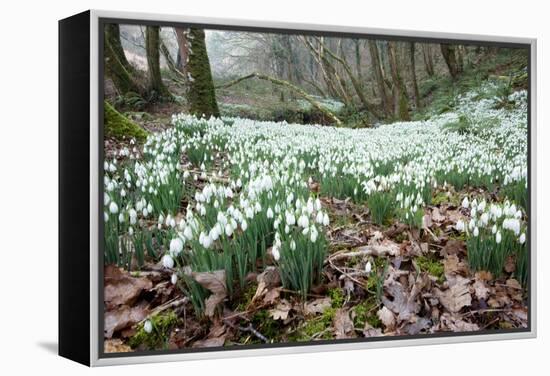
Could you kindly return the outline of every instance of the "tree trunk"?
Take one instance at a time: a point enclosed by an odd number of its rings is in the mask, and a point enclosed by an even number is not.
[[[434,74],[433,57],[432,59],[431,47],[429,44],[425,43],[421,43],[422,50],[425,69],[429,77],[432,77]]]
[[[458,64],[456,59],[455,46],[448,44],[440,44],[441,51],[452,78],[454,81],[458,77],[459,73],[459,69]]]
[[[414,96],[415,104],[415,105],[418,110],[421,106],[420,102],[420,98],[417,80],[416,74],[415,55],[415,45],[414,41],[409,43],[410,60],[411,80],[412,80]]]
[[[358,80],[363,83],[363,76],[361,66],[361,52],[360,45],[362,41],[358,39],[356,39],[355,41],[354,39],[355,47],[355,62]]]
[[[134,68],[128,63],[121,44],[120,37],[119,26],[115,24],[109,24],[105,26],[104,51],[104,60],[105,73],[113,82],[120,95],[123,95],[129,92],[142,93],[142,88],[138,85],[133,76],[135,72]]]
[[[368,40],[369,50],[371,56],[374,74],[379,93],[377,94],[380,96],[383,108],[386,115],[389,118],[393,117],[393,113],[392,108],[391,101],[388,94],[382,70],[380,57],[376,41],[372,40]]]
[[[219,117],[219,111],[215,95],[215,91],[213,82],[209,60],[206,48],[204,30],[196,28],[191,28],[188,35],[189,53],[189,61],[187,67],[189,86],[187,97],[189,105],[189,112],[197,116],[204,116],[208,118],[212,116]]]
[[[171,95],[162,80],[160,68],[160,55],[159,51],[160,47],[160,43],[159,26],[146,26],[146,53],[148,68],[148,73],[149,77],[148,82],[148,91],[152,98],[158,100],[167,100],[171,99]]]
[[[176,65],[179,71],[186,75],[186,68],[188,61],[189,50],[187,41],[187,37],[185,29],[179,28],[175,28],[176,38],[178,46],[178,56],[179,58]]]
[[[388,56],[393,84],[394,92],[394,96],[395,114],[398,118],[398,119],[407,121],[410,120],[408,109],[408,99],[405,86],[402,78],[400,74],[400,70],[397,58],[396,51],[396,42],[391,40],[388,44]]]

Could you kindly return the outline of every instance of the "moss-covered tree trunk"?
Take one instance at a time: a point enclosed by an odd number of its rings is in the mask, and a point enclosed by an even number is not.
[[[195,28],[191,28],[187,36],[187,40],[189,47],[189,60],[187,66],[187,73],[189,84],[187,98],[189,106],[189,112],[197,116],[203,116],[208,117],[213,116],[218,117],[219,113],[211,71],[210,64],[206,48],[204,30]]]
[[[408,110],[408,99],[405,85],[401,76],[396,51],[396,42],[391,40],[388,44],[388,56],[393,84],[394,92],[394,104],[395,114],[399,120],[410,120],[410,116]]]
[[[393,117],[393,113],[391,101],[386,86],[382,69],[381,61],[380,56],[376,43],[373,39],[368,41],[370,55],[371,55],[373,70],[377,87],[378,87],[378,94],[381,99],[382,106],[387,117],[389,118]]]
[[[441,51],[452,78],[454,81],[458,77],[460,70],[457,62],[456,55],[456,47],[452,45],[448,44],[440,44]]]
[[[186,33],[185,29],[179,28],[175,28],[176,39],[178,46],[178,59],[176,65],[179,71],[186,75],[187,75],[186,68],[188,61],[189,52]]]
[[[123,95],[129,92],[141,93],[143,90],[134,78],[135,71],[128,61],[126,57],[120,41],[120,35],[119,26],[114,24],[107,24],[105,27],[104,50],[104,56],[105,74],[110,78],[121,95]]]
[[[147,136],[147,132],[138,125],[120,113],[111,105],[106,101],[104,101],[104,117],[105,133],[107,137],[124,138],[134,138],[140,141],[144,141]]]
[[[160,43],[159,26],[146,26],[146,52],[148,68],[148,90],[150,97],[156,100],[170,100],[171,95],[162,80],[160,68]]]

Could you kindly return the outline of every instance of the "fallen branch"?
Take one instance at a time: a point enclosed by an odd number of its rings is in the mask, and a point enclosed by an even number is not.
[[[237,330],[244,332],[248,332],[252,334],[259,339],[265,343],[269,343],[270,341],[250,324],[246,327],[236,325],[232,323],[226,319],[223,319],[224,323],[234,329]]]
[[[288,88],[292,90],[301,96],[307,101],[314,107],[328,117],[333,121],[339,126],[341,126],[342,122],[335,114],[323,107],[308,94],[303,90],[287,81],[281,80],[273,77],[258,73],[251,73],[251,74],[238,78],[234,80],[221,85],[214,87],[217,89],[227,88],[231,86],[235,85],[247,79],[256,78],[269,81],[277,85],[283,86]]]

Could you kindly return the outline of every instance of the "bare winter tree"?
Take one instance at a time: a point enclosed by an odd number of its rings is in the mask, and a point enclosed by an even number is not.
[[[146,26],[146,53],[148,69],[148,91],[152,98],[159,100],[166,100],[171,98],[171,95],[162,80],[160,68],[160,43],[159,26]]]

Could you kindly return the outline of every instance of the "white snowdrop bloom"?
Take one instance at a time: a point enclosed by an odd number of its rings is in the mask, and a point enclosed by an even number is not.
[[[288,224],[286,224],[284,230],[285,234],[289,234],[290,232],[290,228]]]
[[[115,214],[118,213],[118,206],[113,200],[109,205],[109,210],[111,214]]]
[[[519,240],[520,244],[524,244],[526,240],[526,235],[525,233],[521,233],[520,238],[519,236]]]
[[[370,261],[370,260],[366,263],[365,268],[365,272],[368,274],[370,274],[372,270],[372,265]]]
[[[455,229],[456,227],[457,231],[462,232],[465,230],[465,225],[463,221],[462,220],[458,220],[455,226]]]
[[[302,214],[299,218],[297,223],[299,227],[306,228],[309,226],[309,222],[308,217],[304,214]]]
[[[256,213],[262,212],[261,211],[262,209],[260,204],[261,203],[257,202],[256,201],[255,206],[254,208]]]
[[[315,208],[318,212],[319,211],[322,209],[322,206],[321,202],[319,198],[318,197],[315,201]]]
[[[118,217],[119,222],[123,223],[125,221],[125,217],[122,212],[121,212]]]
[[[469,202],[468,197],[464,197],[463,201],[462,202],[462,207],[464,208],[468,208],[469,206]]]
[[[163,256],[162,261],[163,266],[170,269],[174,267],[174,259],[169,255],[167,254]]]
[[[150,214],[151,213],[153,212],[153,208],[150,202],[149,204],[148,202],[147,206],[147,210]]]
[[[293,238],[290,242],[290,248],[292,251],[296,250],[296,243],[294,239]]]
[[[496,243],[499,244],[500,244],[502,239],[502,235],[501,235],[500,231],[498,231],[495,236]]]
[[[515,218],[520,219],[522,217],[522,213],[521,210],[517,210],[515,214],[514,215]]]
[[[482,212],[485,210],[486,206],[486,202],[484,199],[483,201],[479,203],[478,208],[479,211]]]
[[[476,222],[474,218],[470,219],[468,226],[469,230],[472,231],[476,226]]]
[[[314,206],[313,202],[310,197],[310,199],[307,202],[306,206],[307,212],[310,216],[312,214],[314,210]]]
[[[132,236],[134,234],[134,230],[133,227],[130,226],[128,230],[129,235]]]
[[[475,236],[476,238],[479,234],[479,228],[476,226],[473,231],[474,238]]]
[[[110,196],[106,193],[104,193],[104,205],[107,205],[105,206],[109,205],[110,201]]]
[[[130,209],[128,213],[129,213],[130,224],[135,225],[137,221],[137,214],[136,210],[132,208],[133,209]]]
[[[149,210],[148,212],[147,208],[143,208],[142,213],[143,217],[147,217],[149,214]],[[159,225],[160,227],[160,224]]]
[[[309,227],[305,227],[302,231],[302,235],[307,236],[310,230],[310,228]]]
[[[184,230],[184,235],[186,239],[191,240],[193,239],[193,235],[192,230],[190,226],[186,226]]]
[[[174,255],[175,256],[179,255],[182,251],[184,246],[183,240],[180,238],[179,237],[172,239],[170,242],[170,254]]]
[[[323,222],[324,216],[322,212],[320,211],[318,211],[316,217],[316,223],[322,224]]]
[[[109,216],[107,212],[105,210],[104,212],[104,221],[107,222],[108,222],[109,218]]]
[[[496,224],[492,226],[492,234],[496,234],[497,230],[497,226]]]
[[[226,224],[225,228],[225,232],[226,236],[231,237],[231,236],[233,233],[233,228],[230,223]]]
[[[246,231],[247,227],[248,229],[248,224],[246,220],[247,219],[243,219],[241,223],[241,229],[244,231]]]
[[[267,210],[266,217],[267,215],[267,218],[271,219],[275,216],[274,215],[273,211],[270,206]]]
[[[146,320],[144,323],[143,328],[146,333],[150,334],[153,330],[152,322],[150,320]]]
[[[165,218],[161,213],[158,218],[158,219],[157,223],[160,224],[162,224],[165,220]]]
[[[273,228],[276,229],[279,227],[280,223],[280,219],[278,218],[277,217],[274,221]]]
[[[245,217],[249,219],[252,219],[254,216],[254,212],[252,208],[250,207],[246,207],[245,210]]]
[[[323,224],[324,226],[328,226],[330,223],[330,219],[327,213],[324,213],[323,220]]]
[[[273,246],[271,252],[273,257],[275,261],[279,261],[280,257],[280,253],[278,247]]]
[[[311,226],[310,229],[310,239],[312,243],[315,243],[318,237],[318,232],[315,226]]]
[[[484,212],[481,216],[480,218],[483,225],[483,226],[487,226],[489,220],[489,216],[488,213]]]
[[[177,285],[176,284],[178,280],[178,277],[176,273],[173,273],[171,276],[171,282],[173,285]]]
[[[126,197],[126,191],[123,189],[121,189],[120,193],[121,197]]]
[[[285,219],[286,223],[290,226],[293,226],[296,222],[296,220],[294,214],[287,211],[285,214]]]

